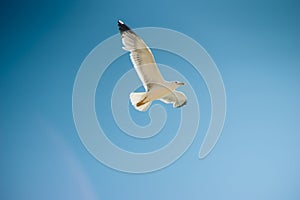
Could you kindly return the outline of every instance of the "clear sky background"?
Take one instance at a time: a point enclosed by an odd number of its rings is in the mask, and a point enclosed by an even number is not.
[[[125,199],[199,199],[214,200],[219,199],[296,200],[300,199],[300,68],[300,4],[297,0],[212,1],[134,1],[47,1],[16,1],[2,2],[0,8],[1,45],[0,86],[0,199]],[[200,107],[204,114],[199,131],[194,142],[187,152],[177,161],[165,169],[151,173],[138,175],[124,173],[113,170],[105,166],[91,156],[80,141],[72,118],[72,90],[76,74],[82,62],[91,50],[102,41],[118,32],[116,23],[120,18],[133,28],[152,26],[170,28],[181,32],[193,38],[203,46],[215,61],[223,78],[227,95],[227,117],[222,135],[214,150],[204,160],[199,160],[197,154],[209,121],[209,96],[205,90]],[[164,64],[171,65],[176,63],[162,52],[157,51],[157,60]],[[151,150],[151,145],[139,145],[139,150],[144,151]],[[120,146],[134,148],[119,138]],[[117,129],[112,121],[104,124],[109,128]],[[107,73],[118,73],[117,67],[113,67]],[[108,91],[108,88],[98,88],[97,92]],[[121,57],[124,61],[130,66],[129,58]],[[171,136],[162,139],[165,143]],[[96,108],[101,111],[101,104]],[[112,140],[119,137],[111,136]],[[191,76],[192,81],[198,81]]]

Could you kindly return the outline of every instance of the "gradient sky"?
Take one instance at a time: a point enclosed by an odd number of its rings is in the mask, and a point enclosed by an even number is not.
[[[300,4],[297,0],[211,1],[124,1],[47,1],[16,1],[2,2],[0,8],[1,46],[0,85],[1,92],[0,105],[0,199],[134,199],[199,199],[214,200],[219,199],[296,200],[300,199],[300,78]],[[165,169],[151,173],[138,175],[119,172],[109,168],[102,164],[89,154],[79,139],[72,117],[72,90],[76,74],[82,62],[92,49],[102,41],[118,32],[117,19],[121,19],[133,28],[152,26],[168,28],[179,31],[193,38],[205,48],[217,65],[223,78],[227,95],[227,116],[223,132],[219,141],[209,156],[202,160],[197,157],[209,119],[209,96],[206,90],[200,95],[201,99],[200,105],[203,116],[197,137],[187,152],[177,161]],[[165,52],[154,51],[161,63],[173,66],[180,71],[180,64],[185,64],[182,60],[177,62]],[[116,64],[125,61],[130,68],[129,58],[123,56],[106,73],[118,73]],[[109,85],[105,88],[98,88],[97,92],[109,99]],[[190,73],[191,82],[199,81],[199,88],[206,89],[202,81]],[[116,129],[114,121],[104,122],[108,129]],[[118,139],[121,146],[129,146],[126,141],[111,135],[111,139]],[[151,149],[152,145],[140,145],[138,150],[145,151]],[[172,129],[178,126],[170,124],[167,128]],[[147,119],[137,122],[142,124],[147,123]],[[172,136],[165,136],[164,143]],[[100,102],[96,109],[101,110]]]

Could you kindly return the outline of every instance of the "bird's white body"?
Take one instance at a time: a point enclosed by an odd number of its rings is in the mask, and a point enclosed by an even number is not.
[[[176,91],[176,88],[184,84],[176,81],[172,82],[165,81],[160,73],[150,49],[146,45],[141,38],[140,38],[127,26],[123,22],[119,21],[118,24],[122,39],[123,45],[124,45],[123,49],[130,51],[130,57],[136,71],[146,90],[146,92],[136,93],[130,93],[130,99],[132,104],[137,110],[142,111],[147,111],[152,101],[156,100],[160,100],[166,103],[173,103],[173,107],[180,107],[186,104],[186,96],[182,92]]]
[[[172,91],[168,87],[169,84],[157,84],[153,87],[148,92],[132,93],[130,95],[130,99],[132,103],[132,104],[136,109],[140,111],[144,111],[148,109],[148,108],[151,104],[152,101],[161,99],[165,96],[169,95]]]

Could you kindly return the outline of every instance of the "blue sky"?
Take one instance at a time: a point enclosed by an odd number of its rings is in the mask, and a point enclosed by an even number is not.
[[[1,162],[0,199],[209,199],[284,199],[295,200],[300,198],[300,155],[300,125],[299,121],[300,105],[300,38],[300,3],[292,0],[254,1],[158,1],[81,1],[10,1],[1,5],[1,48],[0,85],[1,90],[0,107],[0,150]],[[209,122],[209,96],[200,77],[196,77],[188,70],[184,72],[191,82],[198,82],[204,94],[198,94],[202,113],[199,131],[192,145],[180,159],[165,169],[151,173],[141,175],[124,173],[106,167],[89,154],[79,139],[72,117],[72,93],[74,80],[81,64],[90,51],[102,41],[118,32],[116,23],[120,18],[132,28],[145,27],[162,27],[177,30],[193,38],[205,48],[217,65],[224,81],[227,97],[227,115],[225,125],[220,139],[213,151],[204,160],[199,160],[197,155]],[[186,63],[164,52],[154,51],[158,60],[179,70]],[[130,65],[129,59],[125,56],[118,59],[106,73],[118,73],[117,64],[123,61]],[[111,135],[112,140],[124,147],[135,144],[126,139]],[[109,99],[109,87],[97,88],[97,94]],[[117,129],[109,114],[105,125],[107,129]],[[147,118],[143,118],[132,111],[138,123],[147,123]],[[145,147],[138,144],[138,150],[145,151],[153,147],[144,141]],[[159,142],[165,142],[172,137],[166,134]],[[167,129],[173,130],[177,125],[168,124]],[[100,103],[96,105],[98,110],[103,109]],[[167,112],[176,112],[168,108]]]

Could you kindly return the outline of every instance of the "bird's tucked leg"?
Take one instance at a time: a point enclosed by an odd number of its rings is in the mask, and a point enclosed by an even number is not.
[[[141,101],[136,104],[137,107],[139,107],[149,102],[150,101],[146,101],[147,97],[144,97]]]
[[[135,109],[136,109],[143,112],[148,111],[146,110],[150,107],[151,103],[151,100],[150,100],[148,95],[147,92],[138,92],[136,93],[134,92],[130,94],[130,100]]]

